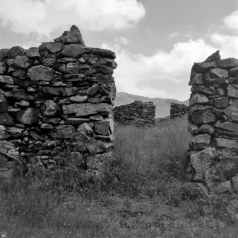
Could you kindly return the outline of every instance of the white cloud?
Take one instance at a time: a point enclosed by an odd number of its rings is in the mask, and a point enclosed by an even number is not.
[[[54,31],[58,29],[63,29],[67,26],[74,24],[83,29],[94,31],[111,30],[121,30],[135,26],[145,15],[145,9],[143,5],[136,0],[59,0],[47,0],[43,1],[37,0],[1,0],[0,11],[0,19],[1,25],[8,27],[15,32],[27,34],[34,33],[47,36]]]
[[[232,30],[234,30],[238,31],[238,10],[236,11],[234,11],[231,15],[227,16],[224,19],[223,17],[223,21],[226,27]]]
[[[188,84],[191,68],[194,61],[199,62],[203,61],[211,54],[217,50],[203,41],[205,40],[199,39],[195,41],[189,40],[190,41],[175,44],[170,52],[166,52],[161,50],[157,51],[154,55],[148,56],[140,54],[131,54],[125,50],[121,50],[114,46],[109,46],[105,44],[101,47],[106,48],[110,48],[116,51],[118,67],[115,71],[115,78],[118,91],[126,92],[140,95],[150,97],[175,98],[182,100],[186,100],[189,96],[189,89]]]

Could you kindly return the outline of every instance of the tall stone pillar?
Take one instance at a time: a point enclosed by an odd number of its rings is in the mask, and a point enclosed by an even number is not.
[[[189,85],[191,85],[190,107],[189,118],[189,124],[188,129],[192,136],[188,158],[189,163],[187,170],[188,177],[193,181],[202,182],[206,184],[213,193],[220,193],[238,190],[238,59],[232,58],[224,59],[220,59],[219,51],[217,51],[201,63],[194,63],[191,73]]]
[[[115,53],[109,50],[86,47],[79,30],[76,26],[72,26],[70,31],[66,31],[52,42],[44,42],[38,47],[32,47],[26,50],[16,45],[10,49],[0,49],[0,165],[5,164],[13,160],[19,160],[25,163],[29,170],[36,167],[48,170],[66,166],[82,169],[93,170],[100,173],[104,162],[111,159],[114,139],[113,133],[114,129],[112,111],[113,104],[116,94],[116,89],[113,74],[113,70],[118,66],[114,60],[116,57]],[[66,148],[71,150],[65,158],[56,159]],[[4,163],[1,162],[4,158]]]

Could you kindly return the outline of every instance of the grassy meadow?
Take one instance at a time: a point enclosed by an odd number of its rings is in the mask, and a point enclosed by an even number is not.
[[[122,126],[116,125],[115,153],[113,161],[109,163],[103,180],[97,181],[85,182],[82,176],[73,171],[47,177],[43,175],[36,178],[25,178],[17,177],[10,183],[0,180],[0,238],[110,238],[140,238],[233,238],[238,237],[238,229],[236,224],[230,220],[225,209],[222,204],[216,201],[210,201],[193,185],[187,182],[184,173],[184,169],[190,136],[187,130],[187,120],[186,116],[182,118],[172,120],[168,119],[157,121],[155,125],[150,127]]]

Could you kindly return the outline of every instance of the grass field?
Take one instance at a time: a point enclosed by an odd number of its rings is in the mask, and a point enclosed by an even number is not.
[[[0,238],[72,238],[76,237],[87,238],[122,238],[126,237],[133,238],[141,237],[146,238],[233,238],[238,237],[237,226],[229,218],[222,204],[207,200],[196,187],[187,182],[183,172],[186,159],[186,151],[188,147],[190,135],[187,131],[187,117],[181,119],[158,121],[155,126],[143,128],[131,126],[116,126],[115,158],[109,166],[104,180],[96,183],[84,184],[83,189],[65,190],[65,182],[75,178],[75,174],[67,174],[67,179],[62,178],[61,183],[52,187],[52,181],[44,179],[36,181],[18,178],[10,184],[0,180]]]

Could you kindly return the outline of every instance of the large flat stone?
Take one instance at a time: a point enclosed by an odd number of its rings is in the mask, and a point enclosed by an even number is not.
[[[26,94],[24,90],[14,89],[12,90],[7,92],[6,95],[7,97],[12,98],[19,100],[32,101],[34,100],[34,97],[30,95]]]
[[[96,122],[95,125],[95,132],[98,134],[107,136],[111,134],[112,132],[113,134],[114,128],[114,124],[112,119],[104,119],[106,120]]]
[[[199,93],[209,95],[213,95],[218,94],[218,91],[209,87],[206,87],[202,85],[193,85],[191,89],[192,92],[195,93]]]
[[[231,107],[226,108],[224,111],[224,112],[228,119],[228,121],[234,122],[238,122],[238,109],[234,107],[231,106]]]
[[[40,65],[39,66],[35,66],[29,69],[27,74],[31,79],[33,81],[52,81],[54,78],[54,70],[51,68]]]
[[[208,62],[198,63],[194,63],[193,68],[192,66],[192,71],[196,72],[197,73],[201,74],[210,69],[215,68],[217,67],[217,63],[214,61],[212,62]]]
[[[53,54],[60,52],[63,48],[63,44],[61,43],[49,42],[45,42],[41,44],[39,48],[41,52],[42,51],[47,51]]]
[[[39,114],[39,110],[34,108],[28,108],[25,110],[23,110],[17,113],[17,117],[18,121],[22,123],[24,125],[33,125],[37,123],[38,122]]]
[[[14,83],[14,78],[13,78],[9,76],[4,75],[0,75],[0,83],[9,84],[13,85]]]
[[[76,114],[76,116],[87,116],[99,114],[103,114],[109,115],[107,114],[111,111],[112,107],[111,105],[105,103],[95,104],[87,103],[83,103],[85,104],[75,104],[63,105],[62,108],[64,114]]]
[[[191,143],[193,149],[201,149],[209,146],[211,141],[211,136],[207,134],[199,134],[195,136],[194,136]]]
[[[232,140],[221,138],[215,138],[215,143],[216,147],[221,148],[227,148],[234,149],[238,149],[238,140]]]
[[[238,98],[238,89],[231,85],[230,84],[227,88],[228,92],[228,96],[234,98]]]
[[[223,83],[226,81],[224,80],[228,78],[228,71],[223,69],[215,68],[210,70],[204,74],[203,75],[204,82],[211,83]]]
[[[233,68],[238,66],[238,59],[232,58],[226,58],[228,59],[223,59],[218,62],[218,67],[222,68],[227,69]]]
[[[215,149],[211,148],[212,147],[208,147],[198,152],[193,152],[190,157],[190,160],[192,165],[196,172],[194,179],[195,180],[204,180],[205,176],[205,172],[209,169],[210,164],[211,164],[213,159],[215,156]]]
[[[196,104],[205,104],[209,103],[209,100],[205,95],[197,93],[196,94],[192,94],[189,101],[189,106],[192,106]]]
[[[222,129],[234,132],[237,132],[238,134],[238,124],[226,121],[227,122],[222,123],[219,127],[219,128],[223,128]]]
[[[216,118],[214,114],[212,114],[210,110],[206,111],[198,111],[191,113],[191,119],[193,123],[198,124],[198,125],[211,123],[216,121]]]
[[[26,51],[26,55],[28,58],[35,59],[39,59],[40,57],[39,48],[37,47],[31,47]]]
[[[72,25],[70,29],[70,31],[65,31],[62,35],[62,36],[55,39],[53,40],[56,42],[60,42],[64,44],[78,44],[84,46],[85,46],[82,36],[78,28],[74,25]]]
[[[84,47],[80,45],[72,44],[70,45],[65,48],[64,49],[61,53],[62,56],[66,57],[70,57],[77,58],[86,53],[89,53],[90,52],[90,48]]]

